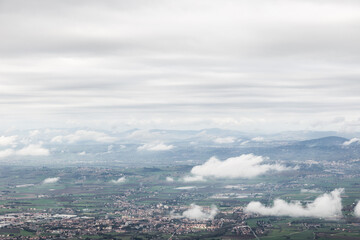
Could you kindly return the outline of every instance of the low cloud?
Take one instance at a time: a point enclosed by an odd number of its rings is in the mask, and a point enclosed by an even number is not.
[[[205,178],[205,177],[224,178],[252,178],[270,171],[280,171],[291,170],[294,168],[289,168],[283,165],[279,164],[263,164],[264,159],[262,156],[258,156],[251,154],[245,154],[238,157],[234,157],[226,159],[225,161],[221,161],[214,157],[210,158],[208,161],[201,165],[196,166],[192,168],[191,173],[193,176]]]
[[[124,176],[120,178],[119,178],[116,180],[112,180],[109,182],[116,184],[124,183],[126,181],[126,177]]]
[[[295,201],[289,203],[281,199],[274,200],[273,206],[269,207],[264,206],[261,202],[250,202],[245,209],[246,212],[269,216],[279,216],[302,217],[310,217],[330,219],[336,219],[342,216],[341,208],[342,210],[341,194],[344,190],[340,188],[332,191],[332,192],[321,195],[315,199],[312,203],[309,203],[303,206],[300,201]]]
[[[210,210],[206,211],[200,206],[199,206],[195,204],[191,204],[190,209],[187,210],[182,213],[182,215],[183,217],[195,220],[210,220],[214,218],[218,212],[218,208],[214,205],[212,205]]]
[[[82,156],[86,155],[86,152],[84,151],[80,152],[76,155]]]
[[[4,149],[6,150],[1,150],[0,153],[0,158],[3,158],[11,156],[15,154],[15,151],[12,149]]]
[[[52,178],[47,178],[41,183],[46,184],[52,184],[57,182],[61,179],[59,177],[56,177]]]
[[[354,143],[360,143],[360,139],[358,138],[353,138],[348,141],[345,141],[343,144],[343,146],[348,146]]]
[[[172,145],[167,145],[161,142],[159,143],[150,143],[142,145],[137,148],[138,151],[165,151],[173,149],[175,147]]]
[[[360,218],[360,202],[359,200],[354,209],[354,215],[359,218]]]
[[[13,156],[17,155],[18,156],[46,156],[50,155],[50,151],[48,149],[44,148],[43,148],[41,144],[31,144],[27,146],[26,146],[19,150],[8,149],[2,150],[0,152],[0,158],[10,157]]]
[[[16,143],[18,136],[14,135],[15,136],[0,136],[0,146],[9,146],[16,145]]]
[[[226,137],[222,138],[220,137],[218,138],[217,138],[213,140],[215,143],[222,144],[227,144],[234,143],[236,139],[233,137]]]
[[[60,135],[53,138],[52,138],[51,142],[56,143],[74,143],[84,141],[92,141],[105,143],[109,143],[113,142],[117,140],[117,138],[108,135],[102,132],[92,131],[83,130],[79,130],[72,134],[66,135],[64,136]]]
[[[182,181],[183,180],[185,182],[202,182],[207,180],[202,176],[198,175],[194,175],[196,176],[187,176],[183,177]]]
[[[251,141],[258,142],[263,142],[265,139],[262,137],[255,137],[251,139]]]
[[[47,149],[42,147],[41,144],[31,144],[27,146],[17,151],[16,150],[16,155],[25,156],[48,156],[50,153],[51,152]]]
[[[318,189],[301,189],[301,193],[320,193],[322,192]]]
[[[167,178],[166,176],[166,181],[169,182],[174,182],[175,181],[174,178],[168,176]]]
[[[33,131],[29,131],[29,135],[30,137],[34,137],[38,135],[39,135],[40,131],[38,130],[31,130]]]

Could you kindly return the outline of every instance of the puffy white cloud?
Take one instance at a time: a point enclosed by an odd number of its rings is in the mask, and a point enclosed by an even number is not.
[[[8,157],[16,153],[15,152],[13,149],[4,149],[6,150],[1,150],[0,153],[0,158],[3,158]]]
[[[353,138],[348,141],[345,141],[343,144],[343,146],[348,146],[354,143],[360,143],[360,139],[358,138]]]
[[[62,143],[66,142],[69,143],[73,143],[83,141],[92,141],[108,143],[113,142],[117,140],[117,138],[108,135],[102,132],[92,131],[83,130],[79,130],[72,134],[67,135],[63,136],[61,135],[53,137],[51,141],[51,142],[58,143]]]
[[[224,144],[234,143],[236,139],[233,137],[220,137],[216,138],[213,140],[215,143]]]
[[[16,145],[16,141],[18,137],[19,136],[16,135],[12,136],[0,136],[0,146],[5,146]]]
[[[166,176],[166,181],[169,182],[174,182],[175,181],[174,178],[168,176],[167,178]]]
[[[42,147],[41,144],[31,144],[27,146],[17,151],[16,150],[16,155],[25,156],[48,156],[50,153],[51,152],[47,149]]]
[[[145,151],[165,151],[173,149],[175,147],[172,145],[167,145],[161,142],[156,142],[158,143],[151,143],[145,144],[141,146],[140,146],[136,149],[139,151],[147,150]]]
[[[57,182],[61,179],[58,177],[55,177],[51,178],[46,178],[43,182],[43,184],[52,184]]]
[[[355,216],[360,218],[360,202],[359,200],[354,209],[354,214]]]
[[[182,213],[182,216],[190,219],[197,220],[209,220],[214,218],[218,212],[218,208],[214,205],[212,205],[210,210],[208,211],[204,211],[204,209],[202,207],[195,204],[191,204],[190,209],[187,210]]]
[[[208,161],[201,165],[196,166],[192,168],[191,173],[195,176],[205,177],[226,178],[252,178],[270,171],[281,171],[293,169],[284,166],[280,164],[261,164],[264,160],[263,156],[258,156],[251,154],[245,154],[240,156],[236,157],[229,158],[224,161],[221,161],[214,157],[210,158]]]
[[[318,197],[311,203],[309,203],[304,206],[298,201],[291,202],[289,203],[281,199],[274,200],[273,206],[269,207],[264,206],[261,202],[250,202],[244,210],[249,213],[254,213],[262,215],[275,216],[305,217],[310,217],[330,219],[335,219],[342,216],[341,208],[342,210],[341,194],[344,190],[340,188],[334,190],[330,193],[326,193]]]
[[[124,183],[126,181],[126,177],[124,176],[120,178],[119,178],[116,180],[112,180],[109,182],[116,184]]]

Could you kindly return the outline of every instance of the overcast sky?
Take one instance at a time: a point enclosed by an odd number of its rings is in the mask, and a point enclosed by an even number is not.
[[[217,127],[253,131],[312,130],[326,130],[349,131],[360,130],[360,1],[337,0],[298,1],[284,0],[257,0],[149,1],[128,0],[76,1],[60,0],[56,1],[0,0],[0,119],[2,127],[71,127],[78,126],[130,128],[196,128]]]

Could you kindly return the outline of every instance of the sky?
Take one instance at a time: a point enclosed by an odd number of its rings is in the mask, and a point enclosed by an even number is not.
[[[316,1],[298,0],[218,0],[180,1],[166,0],[96,1],[0,0],[0,128],[73,127],[85,127],[117,129],[141,128],[196,129],[215,127],[248,131],[331,130],[348,132],[360,130],[360,2],[347,0],[320,0]]]

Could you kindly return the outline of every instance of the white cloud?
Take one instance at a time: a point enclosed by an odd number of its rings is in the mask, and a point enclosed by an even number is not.
[[[264,141],[264,138],[263,137],[255,137],[250,140],[256,142],[260,142]]]
[[[182,187],[178,187],[174,189],[181,190],[190,190],[196,188],[195,186],[186,186]]]
[[[251,141],[247,140],[242,142],[241,141],[240,145],[245,145]]]
[[[46,178],[43,182],[43,184],[52,184],[57,182],[61,179],[59,177],[56,177],[52,178]]]
[[[47,149],[42,147],[40,142],[40,144],[31,144],[22,148],[22,149],[16,151],[12,149],[7,149],[0,151],[0,158],[2,158],[9,157],[14,155],[23,156],[48,156],[50,153],[51,152]]]
[[[358,138],[353,138],[348,141],[345,141],[343,144],[343,146],[348,146],[354,143],[360,143],[360,139]]]
[[[78,153],[79,156],[82,156],[86,155],[86,152],[84,151]]]
[[[0,158],[3,158],[8,157],[15,154],[15,151],[12,149],[4,149],[6,150],[1,150],[0,153]]]
[[[204,211],[204,209],[202,207],[195,204],[191,204],[190,209],[187,210],[182,213],[182,216],[190,219],[197,220],[210,220],[214,218],[218,212],[218,208],[214,205],[212,205],[210,210],[208,211]]]
[[[360,218],[360,202],[359,200],[354,209],[354,215],[359,218]]]
[[[42,147],[41,144],[31,144],[27,146],[17,151],[16,150],[16,155],[25,156],[48,156],[50,153],[51,152],[47,149]]]
[[[270,171],[281,171],[293,169],[284,166],[280,164],[261,164],[264,160],[263,156],[258,156],[251,154],[245,154],[238,157],[234,157],[221,161],[214,157],[210,158],[208,161],[201,165],[196,166],[192,168],[191,173],[195,176],[204,177],[227,178],[252,178]]]
[[[174,178],[168,176],[167,178],[166,176],[166,181],[169,182],[174,182],[175,181]]]
[[[213,140],[215,143],[223,144],[234,143],[236,139],[233,137],[224,137],[222,138],[220,137]]]
[[[335,219],[342,216],[341,208],[342,210],[341,193],[345,190],[341,189],[335,189],[330,193],[326,193],[318,197],[311,203],[309,203],[304,206],[298,201],[291,202],[289,203],[281,199],[274,200],[273,206],[269,207],[264,206],[261,202],[250,202],[245,209],[246,212],[260,214],[260,215],[279,216],[302,217],[310,217],[330,219]]]
[[[117,140],[117,138],[108,135],[102,132],[92,131],[83,130],[79,130],[72,134],[66,135],[64,136],[60,135],[53,138],[52,138],[51,142],[58,143],[62,143],[66,142],[69,143],[73,143],[83,141],[93,141],[107,143],[113,142]]]
[[[29,136],[32,137],[36,136],[41,132],[38,130],[31,130],[33,131],[29,131]]]
[[[5,146],[16,145],[16,141],[18,137],[19,136],[16,135],[12,136],[0,136],[0,146]]]
[[[183,177],[183,181],[186,182],[202,182],[207,180],[202,176],[198,175],[196,176],[187,176]]]
[[[120,178],[119,178],[116,180],[112,180],[109,182],[116,184],[124,183],[126,181],[126,177],[124,176]]]
[[[301,189],[301,193],[320,193],[322,192],[318,189]]]
[[[141,146],[140,146],[136,149],[139,151],[145,150],[150,151],[165,151],[173,149],[175,147],[172,145],[165,145],[165,144],[161,142],[159,143],[151,143],[145,144]]]

